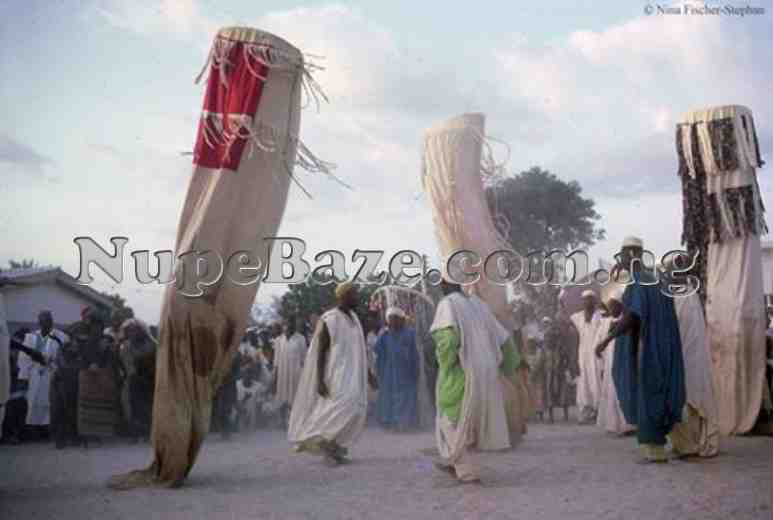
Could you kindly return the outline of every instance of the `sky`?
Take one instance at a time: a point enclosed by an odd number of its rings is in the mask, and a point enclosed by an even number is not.
[[[481,0],[462,8],[438,1],[344,2],[309,1],[101,0],[0,0],[0,106],[6,123],[0,130],[0,265],[11,259],[32,258],[77,274],[79,258],[73,238],[87,235],[106,247],[111,236],[128,236],[124,282],[116,284],[96,269],[94,288],[122,294],[140,317],[157,322],[163,288],[133,283],[129,251],[173,249],[177,224],[192,169],[190,158],[203,97],[203,86],[194,84],[219,26],[245,25],[273,32],[312,56],[326,69],[316,75],[330,103],[308,108],[302,113],[301,138],[317,156],[337,164],[336,175],[354,188],[350,191],[321,174],[295,172],[312,200],[293,185],[279,234],[305,239],[310,257],[322,250],[379,249],[389,255],[407,248],[438,258],[430,210],[420,186],[420,151],[423,130],[463,112],[484,112],[487,134],[508,144],[508,170],[514,174],[539,164],[565,181],[576,180],[595,202],[608,238],[590,249],[591,258],[610,258],[626,235],[639,235],[656,255],[680,247],[681,195],[676,170],[674,128],[682,113],[712,105],[742,104],[753,110],[764,159],[773,151],[773,56],[772,9],[759,16],[645,14],[646,3],[610,1],[494,2]],[[287,289],[280,285],[262,285],[257,301],[267,302]],[[758,172],[764,198],[771,202],[773,189],[765,167]],[[507,149],[499,145],[494,152],[505,158]]]

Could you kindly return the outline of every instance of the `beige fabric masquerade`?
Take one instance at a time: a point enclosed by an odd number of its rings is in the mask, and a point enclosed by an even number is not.
[[[492,252],[510,248],[496,230],[486,199],[481,174],[486,169],[481,166],[485,141],[484,126],[485,116],[479,113],[471,113],[450,119],[428,130],[424,137],[422,182],[431,204],[436,236],[445,266],[449,257],[460,250],[469,250],[478,254],[483,262]],[[486,276],[481,276],[479,281],[472,285],[465,286],[465,292],[477,295],[487,303],[507,330],[513,330],[512,313],[507,304],[506,288],[488,281]],[[483,265],[476,268],[482,275]],[[448,275],[443,269],[444,277]]]
[[[237,171],[211,169],[195,165],[178,227],[177,254],[190,251],[214,251],[227,260],[234,252],[246,250],[264,266],[269,258],[264,238],[275,236],[284,213],[290,180],[287,167],[295,163],[302,91],[303,57],[298,49],[274,35],[250,28],[229,28],[220,31],[213,47],[213,53],[222,42],[237,40],[270,48],[283,67],[269,70],[253,121],[272,128],[275,140],[272,147],[254,146],[242,155]],[[161,314],[152,428],[153,462],[148,469],[117,477],[110,482],[111,487],[122,489],[145,485],[179,486],[190,472],[209,429],[213,397],[228,370],[246,325],[249,310],[254,300],[259,284],[257,280],[249,285],[239,285],[225,281],[206,288],[204,296],[190,299],[170,285],[165,292]],[[210,55],[212,71],[220,74],[222,84],[227,86],[229,67],[222,66],[221,57]]]

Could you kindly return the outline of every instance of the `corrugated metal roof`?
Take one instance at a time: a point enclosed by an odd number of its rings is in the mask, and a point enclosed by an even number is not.
[[[11,269],[0,272],[0,282],[4,280],[9,282],[13,285],[24,286],[26,281],[27,284],[33,284],[48,279],[52,279],[61,284],[99,304],[109,307],[112,307],[112,301],[106,296],[86,285],[79,284],[76,279],[58,267],[52,266],[27,268]]]

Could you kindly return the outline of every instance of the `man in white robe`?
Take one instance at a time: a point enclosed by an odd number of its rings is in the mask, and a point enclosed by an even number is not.
[[[578,354],[580,373],[577,385],[577,404],[580,416],[579,420],[581,424],[595,424],[597,416],[601,383],[601,364],[595,354],[595,348],[601,336],[599,335],[602,325],[601,315],[597,305],[596,293],[591,290],[587,290],[582,293],[583,309],[572,315],[570,319],[579,336]]]
[[[68,336],[60,330],[54,329],[51,311],[41,311],[38,317],[40,329],[25,336],[24,345],[35,350],[43,355],[48,365],[42,366],[31,359],[27,354],[20,352],[19,357],[19,379],[28,381],[28,389],[27,394],[28,410],[26,424],[37,427],[47,427],[50,423],[50,406],[49,391],[52,372],[50,366],[55,358],[61,346],[69,340]]]
[[[286,421],[295,398],[296,392],[303,368],[304,361],[307,351],[307,347],[305,337],[297,331],[296,322],[291,318],[285,326],[284,334],[280,336],[275,344],[276,392],[276,400],[283,405],[283,421]]]
[[[368,369],[368,365],[364,332],[355,311],[359,303],[358,291],[351,282],[344,282],[336,288],[337,306],[321,316],[308,353],[290,415],[288,438],[298,452],[306,451],[323,455],[328,466],[335,466],[347,462],[348,449],[358,440],[365,426],[367,414],[367,387],[369,380],[373,387],[376,383]]]
[[[636,431],[635,427],[626,421],[619,402],[613,376],[614,345],[612,342],[602,355],[602,375],[599,400],[599,407],[596,425],[609,433],[623,436]],[[621,316],[623,297],[625,285],[611,281],[605,288],[603,299],[608,311],[601,319],[601,324],[599,332],[599,338],[604,338],[609,334],[616,319]]]
[[[436,440],[441,459],[435,466],[452,474],[461,482],[480,482],[480,469],[476,451],[497,451],[509,449],[511,445],[505,396],[499,372],[507,361],[504,346],[512,347],[510,336],[497,320],[490,309],[476,296],[465,297],[460,286],[445,278],[441,286],[445,296],[439,303],[430,329],[435,345],[438,363]],[[507,353],[514,355],[512,348]]]

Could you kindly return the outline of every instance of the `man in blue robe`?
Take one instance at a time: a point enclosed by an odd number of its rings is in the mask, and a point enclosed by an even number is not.
[[[623,296],[622,318],[615,323],[607,337],[598,346],[596,351],[599,356],[610,342],[615,340],[613,376],[622,411],[628,424],[637,425],[637,438],[643,454],[642,463],[667,461],[665,450],[666,438],[676,423],[680,422],[685,401],[685,377],[680,334],[672,297],[662,291],[654,272],[642,265],[643,242],[638,238],[630,237],[625,239],[620,255],[620,262],[631,274],[628,280],[613,280],[609,283],[628,283]]]
[[[419,371],[419,361],[414,330],[405,326],[405,313],[397,307],[390,307],[387,311],[388,329],[379,336],[375,348],[377,378],[379,382],[379,391],[376,406],[376,414],[379,421],[385,428],[403,431],[418,427],[418,404],[417,395]]]

